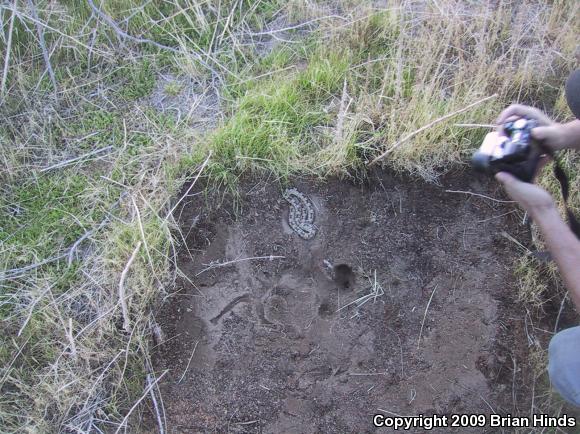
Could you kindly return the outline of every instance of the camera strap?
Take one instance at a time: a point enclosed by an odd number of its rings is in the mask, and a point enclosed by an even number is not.
[[[559,182],[561,187],[562,195],[564,202],[568,219],[568,223],[573,233],[580,239],[580,223],[576,217],[570,209],[568,205],[569,189],[569,183],[568,178],[566,174],[561,165],[560,161],[550,151],[550,155],[554,161],[554,174],[556,178]]]
[[[554,175],[560,184],[562,195],[564,201],[569,227],[578,239],[580,239],[580,223],[574,214],[570,209],[568,205],[569,189],[569,181],[567,176],[561,165],[560,161],[551,150],[542,147],[542,150],[551,157],[554,163]],[[535,258],[542,262],[549,262],[553,260],[551,253],[547,251],[543,251],[533,250],[532,253]],[[526,225],[532,234],[531,220],[527,219]]]

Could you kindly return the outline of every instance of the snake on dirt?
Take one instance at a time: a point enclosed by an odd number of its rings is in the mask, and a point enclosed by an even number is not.
[[[316,228],[314,224],[314,220],[315,216],[314,207],[310,199],[300,192],[295,188],[289,188],[284,191],[283,196],[285,200],[289,202],[290,206],[288,221],[289,227],[302,238],[308,240],[312,239],[316,234]]]

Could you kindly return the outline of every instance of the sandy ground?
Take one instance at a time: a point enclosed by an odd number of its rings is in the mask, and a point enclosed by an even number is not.
[[[156,351],[155,370],[170,369],[161,387],[169,432],[356,433],[373,432],[372,415],[378,412],[403,415],[466,413],[497,413],[530,414],[530,373],[526,365],[528,346],[524,309],[513,302],[516,285],[510,268],[517,255],[515,244],[502,235],[504,231],[520,239],[527,236],[507,204],[445,190],[475,191],[499,197],[498,187],[469,173],[446,176],[440,186],[426,185],[381,172],[362,184],[335,180],[322,183],[296,179],[290,183],[312,200],[316,210],[317,236],[307,242],[294,234],[288,225],[288,204],[282,197],[282,189],[274,180],[244,181],[234,207],[228,195],[193,194],[179,211],[179,220],[184,236],[178,263],[186,277],[180,280],[180,290],[167,301],[157,318],[167,339]],[[486,432],[480,428],[460,432]]]

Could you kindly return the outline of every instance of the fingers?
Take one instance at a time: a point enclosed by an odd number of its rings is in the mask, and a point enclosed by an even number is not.
[[[510,185],[518,181],[514,176],[506,172],[498,172],[495,176],[496,180],[497,180],[505,186]]]
[[[549,125],[551,122],[547,116],[542,112],[535,108],[523,105],[517,104],[513,104],[501,112],[501,113],[495,122],[499,125],[501,125],[507,121],[511,117],[527,117],[532,119],[536,119],[540,125]]]
[[[500,125],[504,123],[512,116],[524,116],[528,115],[530,107],[525,106],[517,104],[513,104],[508,107],[502,111],[496,121],[496,123]]]
[[[539,141],[542,141],[544,145],[553,150],[556,151],[564,147],[561,143],[562,140],[560,138],[561,134],[559,130],[557,125],[551,125],[549,126],[540,126],[532,129],[531,134],[533,138]]]
[[[534,128],[533,128],[531,132],[532,137],[538,140],[543,140],[549,137],[552,130],[552,127],[548,126],[542,126]]]
[[[518,202],[525,207],[523,203],[528,193],[525,192],[528,190],[529,185],[521,181],[514,176],[509,173],[505,172],[500,172],[495,175],[496,180],[498,180],[503,186],[508,196],[512,199]]]

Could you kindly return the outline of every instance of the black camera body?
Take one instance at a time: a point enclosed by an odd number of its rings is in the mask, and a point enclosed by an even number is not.
[[[545,153],[538,142],[531,137],[531,130],[538,125],[535,119],[519,118],[518,119],[506,122],[503,128],[504,134],[490,133],[479,149],[472,157],[472,165],[476,170],[493,175],[501,171],[510,173],[524,182],[531,182],[534,176],[541,158]]]

